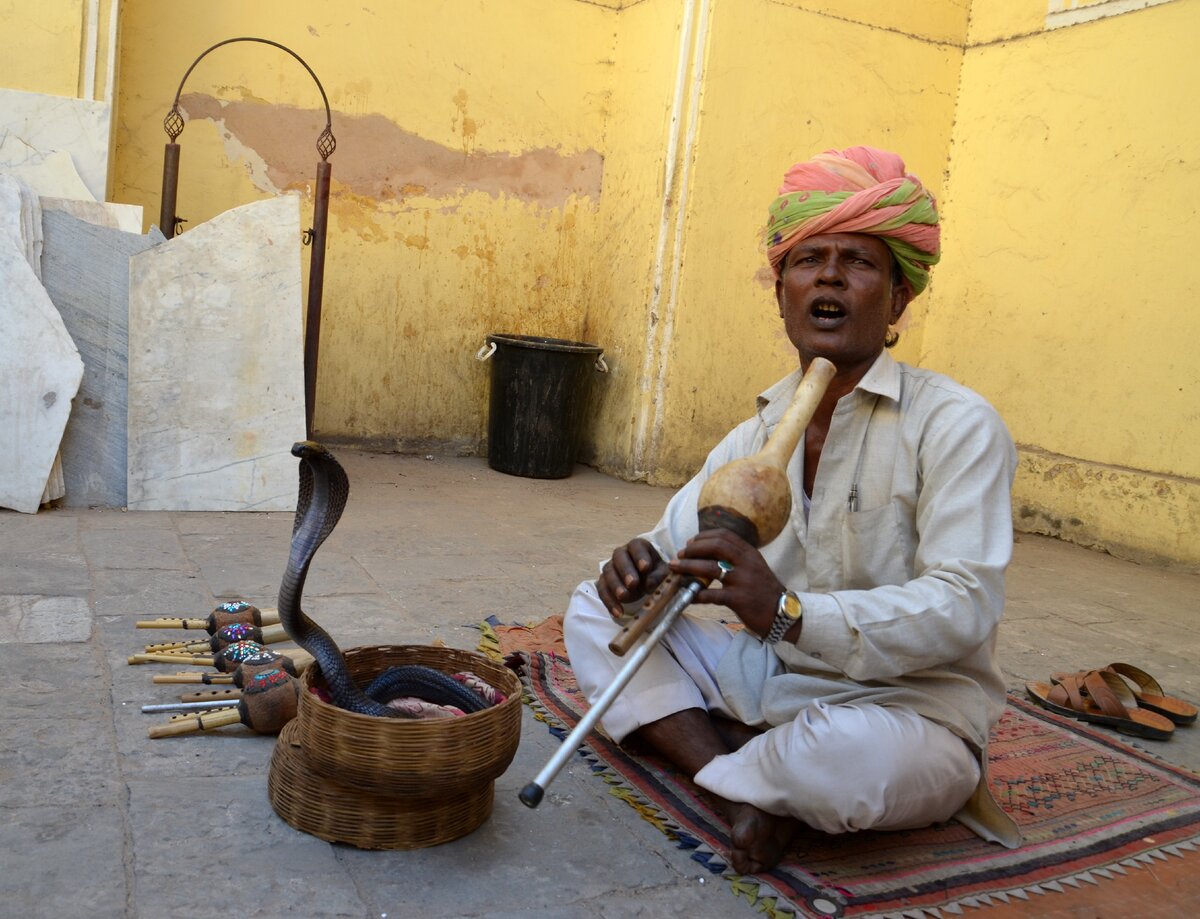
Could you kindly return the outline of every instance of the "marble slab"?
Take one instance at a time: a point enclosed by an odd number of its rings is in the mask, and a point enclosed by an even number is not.
[[[40,500],[40,504],[44,505],[50,502],[64,497],[66,492],[66,481],[63,468],[61,449],[56,453],[54,461]]]
[[[69,156],[70,173],[76,173],[92,199],[102,202],[106,197],[112,107],[109,103],[0,88],[0,168],[7,166],[21,171],[31,186],[41,194],[78,197],[78,188],[68,193],[39,185],[41,181],[68,181],[70,175],[63,170],[62,154]]]
[[[17,177],[5,172],[0,167],[0,235],[11,238],[33,270],[36,278],[40,279],[40,264],[43,240],[41,209],[39,196]]]
[[[63,210],[43,210],[42,282],[84,360],[84,375],[63,437],[62,456],[66,506],[126,507],[127,478],[127,390],[129,267],[130,257],[166,240],[156,229],[148,236],[95,225]],[[99,217],[105,206],[93,204]]]
[[[77,172],[70,154],[64,151],[55,151],[28,162],[3,165],[4,169],[30,187],[39,195],[49,195],[93,201],[97,201]],[[0,163],[8,158],[9,151],[0,141]]]
[[[63,211],[77,218],[99,226],[121,230],[128,233],[141,234],[143,225],[143,209],[141,205],[122,204],[58,197],[43,196],[39,199],[43,211]]]
[[[300,249],[300,210],[297,196],[285,195],[236,208],[130,259],[130,275],[127,506],[132,510],[278,511],[295,509],[298,463],[290,453],[291,444],[305,437]]]
[[[0,506],[28,513],[36,512],[46,491],[70,410],[71,400],[78,390],[83,374],[83,363],[59,315],[18,244],[9,234],[0,233],[0,327],[5,331],[0,337]]]
[[[40,199],[32,189],[11,174],[0,172],[0,236],[7,236],[29,264],[40,283],[40,260],[43,244]],[[56,453],[39,500],[39,505],[62,497],[65,493],[65,484],[60,455]]]

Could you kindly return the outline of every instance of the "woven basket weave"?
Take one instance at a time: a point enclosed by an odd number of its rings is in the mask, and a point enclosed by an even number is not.
[[[504,772],[515,754],[520,739],[521,687],[518,678],[506,667],[478,654],[457,649],[407,645],[403,646],[369,646],[350,649],[344,654],[349,674],[362,686],[388,667],[415,664],[447,672],[472,671],[508,697],[502,704],[458,718],[424,720],[380,718],[349,712],[321,700],[311,689],[326,687],[318,666],[305,671],[297,719],[298,740],[313,771],[344,786],[377,795],[426,798],[435,793],[442,797],[459,797],[477,792]]]
[[[275,745],[268,780],[268,792],[271,805],[282,819],[295,828],[327,841],[349,844],[364,849],[414,849],[436,845],[463,837],[479,827],[490,815],[494,798],[494,782],[488,781],[472,791],[455,796],[397,798],[374,795],[346,787],[314,772],[299,741],[300,724],[294,720],[285,726]]]

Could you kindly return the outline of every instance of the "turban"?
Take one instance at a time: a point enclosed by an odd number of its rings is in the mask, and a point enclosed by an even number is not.
[[[887,244],[914,296],[922,292],[929,282],[929,268],[939,260],[939,232],[936,202],[917,177],[906,173],[903,160],[893,153],[859,145],[842,151],[829,150],[790,168],[769,211],[767,234],[768,258],[777,279],[786,253],[804,238],[831,233],[862,233],[878,236]]]

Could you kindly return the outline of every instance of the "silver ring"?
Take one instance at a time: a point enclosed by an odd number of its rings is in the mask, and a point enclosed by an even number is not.
[[[718,560],[717,564],[720,570],[722,576],[726,575],[735,569],[733,564],[723,560]]]

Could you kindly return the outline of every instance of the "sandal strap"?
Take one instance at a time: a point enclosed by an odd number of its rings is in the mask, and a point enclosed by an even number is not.
[[[1126,678],[1137,686],[1141,694],[1146,694],[1154,696],[1164,696],[1165,692],[1157,680],[1145,671],[1131,664],[1120,662],[1115,662],[1108,665],[1105,669]]]
[[[1084,677],[1084,686],[1093,703],[1107,716],[1119,718],[1129,718],[1129,710],[1137,708],[1137,702],[1132,692],[1116,673],[1109,671],[1093,670]]]
[[[1060,705],[1064,705],[1075,711],[1083,712],[1089,707],[1084,698],[1086,692],[1083,685],[1086,674],[1082,671],[1074,674],[1056,674],[1052,677],[1054,684],[1049,696],[1050,700]]]

